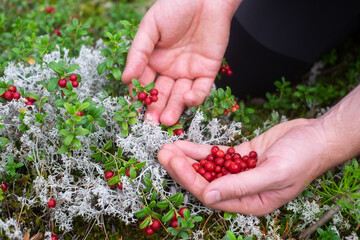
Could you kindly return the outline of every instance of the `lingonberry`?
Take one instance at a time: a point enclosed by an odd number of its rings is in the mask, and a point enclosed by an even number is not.
[[[234,161],[236,159],[241,159],[241,155],[238,153],[234,153],[233,157]]]
[[[241,169],[246,169],[248,166],[248,164],[244,161],[240,161],[239,165]]]
[[[184,130],[182,129],[176,129],[175,131],[175,135],[179,136],[183,134],[184,132]]]
[[[144,101],[144,102],[146,105],[150,105],[152,102],[151,98],[150,97],[146,97]]]
[[[192,166],[197,173],[198,171],[201,167],[199,163],[196,163],[192,164]]]
[[[25,103],[28,107],[29,106],[33,105],[33,102],[29,101]]]
[[[232,173],[236,173],[240,172],[240,167],[236,162],[232,162],[229,167],[228,170]]]
[[[171,227],[176,228],[178,228],[178,223],[176,219],[171,222]]]
[[[223,67],[227,70],[231,69],[229,64],[227,64]]]
[[[224,167],[225,169],[229,169],[230,165],[231,165],[232,161],[229,160],[224,163]]]
[[[232,112],[236,112],[237,110],[237,109],[234,105],[231,109]]]
[[[46,10],[47,13],[55,13],[55,8],[53,7],[47,7]]]
[[[218,173],[216,177],[219,178],[223,176],[223,173]]]
[[[26,97],[27,100],[31,102],[35,102],[37,100],[30,97]]]
[[[210,172],[214,171],[215,167],[216,166],[214,162],[210,161],[209,161],[205,163],[204,167],[206,171]]]
[[[228,76],[232,76],[233,74],[232,70],[230,69],[229,68],[226,72],[227,77]]]
[[[158,101],[158,97],[155,95],[154,95],[150,97],[152,102],[157,102]]]
[[[75,88],[79,86],[79,82],[75,80],[76,81],[73,81],[71,82],[73,87]]]
[[[247,161],[248,161],[249,157],[246,155],[245,154],[242,158],[242,160]]]
[[[105,178],[108,179],[112,178],[114,176],[114,172],[110,170],[108,171],[106,171],[105,174]]]
[[[0,187],[4,193],[8,188],[8,187],[7,183],[3,182],[0,186]]]
[[[147,95],[145,92],[139,92],[138,94],[138,98],[140,101],[144,101],[146,99]]]
[[[83,116],[83,112],[82,111],[78,111],[76,115],[79,116]]]
[[[223,113],[224,115],[228,115],[229,113],[229,112],[226,108]]]
[[[63,34],[59,31],[61,30],[56,29],[54,31],[53,29],[53,34],[57,34],[55,35],[60,36]]]
[[[153,222],[150,226],[150,228],[151,228],[155,231],[159,229],[161,225],[159,220],[153,220]]]
[[[51,208],[55,208],[56,206],[56,201],[53,199],[49,199],[49,200],[47,204],[48,207]]]
[[[206,159],[209,161],[214,161],[215,157],[211,154],[209,154]]]
[[[220,166],[215,166],[214,172],[215,171],[216,173],[220,173],[222,171],[222,167]]]
[[[175,211],[174,214],[172,218],[171,217],[171,221],[173,221],[177,219],[177,216]]]
[[[107,183],[110,188],[112,188],[116,187],[116,184],[111,185],[109,184],[110,180],[110,178]]]
[[[225,154],[224,159],[227,160],[232,160],[232,156],[229,154]]]
[[[58,84],[61,88],[65,88],[67,83],[67,80],[65,79],[59,79]]]
[[[8,90],[14,93],[17,91],[16,86],[12,85],[9,85],[8,88]]]
[[[58,240],[58,239],[57,235],[53,234],[51,236],[51,240]]]
[[[209,182],[211,182],[213,179],[214,178],[212,173],[208,172],[205,172],[202,176]]]
[[[254,151],[250,151],[249,153],[249,157],[252,158],[257,158],[257,153]]]
[[[116,185],[119,190],[123,190],[123,183],[121,182],[117,183]]]
[[[5,98],[8,102],[9,100],[9,102],[13,100],[13,92],[12,92],[8,90],[9,91],[4,91],[6,92],[2,95],[4,99]]]
[[[236,109],[239,109],[239,105],[237,104],[235,105]]]
[[[254,158],[249,158],[249,160],[247,162],[247,166],[250,168],[255,168],[257,163],[257,160]]]
[[[234,162],[238,164],[241,164],[239,163],[243,160],[236,158],[238,159],[234,159]]]
[[[200,161],[200,166],[204,167],[205,163],[208,161],[204,159],[203,159],[201,160]]]
[[[227,154],[233,155],[234,153],[235,155],[235,149],[231,147],[227,149]]]
[[[200,168],[198,171],[198,172],[200,175],[204,175],[206,172],[205,168]]]
[[[220,69],[220,73],[223,74],[227,73],[226,72],[226,71],[225,67],[221,67]]]
[[[223,166],[225,162],[224,158],[216,158],[214,161],[215,165],[219,166]]]
[[[223,158],[225,154],[224,151],[220,150],[216,152],[216,157],[221,158]]]
[[[77,81],[77,75],[75,74],[71,74],[69,78],[71,81]]]
[[[189,208],[185,207],[182,207],[181,209],[180,207],[179,213],[181,217],[184,217],[184,210]]]
[[[130,168],[128,168],[125,173],[127,177],[131,178],[130,177]]]
[[[16,100],[20,98],[21,95],[19,94],[21,93],[15,92],[13,94],[13,99],[17,99]]]
[[[158,94],[158,90],[154,88],[150,91],[150,95],[153,96],[157,96]]]
[[[211,149],[211,153],[215,155],[219,150],[219,147],[215,146],[214,145]]]
[[[149,228],[146,229],[145,233],[150,236],[151,235],[155,234],[154,233],[154,230],[153,229],[149,227]]]

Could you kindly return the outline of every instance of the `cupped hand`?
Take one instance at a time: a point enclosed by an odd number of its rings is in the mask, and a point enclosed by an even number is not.
[[[321,126],[314,120],[299,119],[282,123],[273,127],[266,132],[248,142],[243,143],[233,148],[242,155],[248,154],[252,149],[258,153],[258,162],[256,168],[237,174],[226,175],[209,183],[192,168],[192,164],[206,157],[210,152],[212,146],[197,144],[186,141],[178,141],[172,144],[165,144],[158,154],[158,159],[175,181],[189,191],[207,207],[225,211],[258,216],[268,214],[298,196],[306,187],[306,183],[309,183],[332,166],[327,166],[325,145],[326,141]],[[224,146],[220,149],[227,150]]]
[[[155,84],[159,92],[158,101],[147,107],[147,114],[151,115],[153,121],[159,121],[167,125],[175,124],[186,106],[190,107],[201,105],[208,95],[221,64],[228,41],[230,24],[234,9],[230,1],[220,0],[159,0],[148,11],[141,22],[128,54],[126,66],[122,77],[123,83],[130,84],[128,88],[132,89],[131,81],[134,77],[144,85],[154,80],[158,72]]]

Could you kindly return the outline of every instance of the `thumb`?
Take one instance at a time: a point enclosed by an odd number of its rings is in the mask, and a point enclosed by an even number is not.
[[[249,171],[242,172],[238,174],[227,175],[223,177],[219,178],[207,185],[203,192],[202,196],[206,205],[212,205],[221,201],[234,199],[259,193],[269,190],[275,189],[277,185],[274,180],[277,173],[273,172],[270,169],[260,166]]]

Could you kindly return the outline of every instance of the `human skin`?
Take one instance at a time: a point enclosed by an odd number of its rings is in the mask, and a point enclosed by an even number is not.
[[[324,115],[316,119],[297,119],[279,124],[248,142],[235,146],[235,150],[242,155],[254,149],[258,154],[258,162],[256,168],[242,173],[224,176],[209,183],[192,168],[192,164],[204,158],[209,154],[211,146],[192,143],[187,141],[179,141],[164,145],[158,154],[158,159],[174,180],[190,192],[204,204],[208,207],[220,210],[258,216],[262,216],[271,212],[298,196],[306,187],[306,183],[309,183],[328,170],[360,154],[360,114],[358,107],[360,100],[360,85]],[[225,151],[228,147],[221,146]]]
[[[158,0],[149,10],[141,21],[139,28],[128,53],[126,67],[122,76],[122,81],[129,85],[129,89],[133,88],[130,80],[137,78],[143,86],[154,80],[157,72],[159,75],[154,85],[159,90],[158,101],[148,106],[146,114],[151,116],[152,121],[163,123],[170,126],[175,124],[186,106],[189,107],[201,105],[208,96],[221,64],[228,43],[231,19],[240,2],[236,0]]]

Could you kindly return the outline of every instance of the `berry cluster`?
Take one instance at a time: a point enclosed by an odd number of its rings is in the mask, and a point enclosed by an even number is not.
[[[148,93],[144,91],[138,93],[138,99],[143,102],[147,105],[149,105],[153,102],[157,102],[158,100],[158,90],[154,88],[152,89],[151,89],[149,93]]]
[[[109,183],[110,179],[114,176],[114,172],[110,170],[105,172],[105,177],[108,181],[108,186],[111,188],[118,187],[118,189],[122,190],[123,188],[123,183],[121,182],[118,183],[113,185],[109,185]],[[129,170],[130,172],[129,168],[126,172],[126,176],[127,174],[129,178],[130,176]]]
[[[236,112],[237,110],[238,108],[239,110],[239,105],[237,104],[234,105],[233,104],[231,109],[225,109],[223,113],[225,115],[227,115],[231,112]]]
[[[79,82],[77,80],[77,75],[75,74],[71,74],[69,78],[69,80],[70,80],[73,87],[75,88],[79,86]],[[61,88],[66,88],[68,80],[66,79],[59,79],[58,84]]]
[[[206,158],[201,160],[200,163],[195,163],[192,165],[196,172],[202,175],[206,180],[210,182],[217,178],[230,174],[235,174],[255,168],[257,163],[257,153],[254,151],[250,151],[248,155],[241,156],[240,154],[235,152],[235,149],[231,147],[227,149],[226,153],[222,150],[221,150],[216,146],[211,147],[211,153]]]
[[[12,85],[9,85],[6,90],[0,97],[5,99],[9,102],[13,100],[14,99],[16,100],[20,98],[21,94],[17,92],[17,90],[16,86]]]
[[[0,184],[0,187],[4,193],[8,188],[8,184],[4,182]]]
[[[171,224],[170,222],[171,227],[176,228],[180,227],[178,225],[178,223],[176,214],[175,212],[171,220],[170,219]],[[188,208],[185,207],[183,207],[178,210],[180,211],[178,211],[180,216],[184,219],[184,210]]]
[[[148,218],[149,217],[150,217],[150,221],[151,221],[153,222],[144,228],[140,230],[144,231],[148,236],[149,234],[149,236],[154,234],[156,230],[158,230],[159,229],[161,225],[160,221],[156,219],[152,219],[151,216],[146,216],[144,219],[144,220]],[[142,220],[139,224],[139,228],[143,222]]]
[[[226,74],[228,76],[232,76],[233,74],[232,70],[231,69],[229,64],[223,64],[219,71],[220,74]]]

